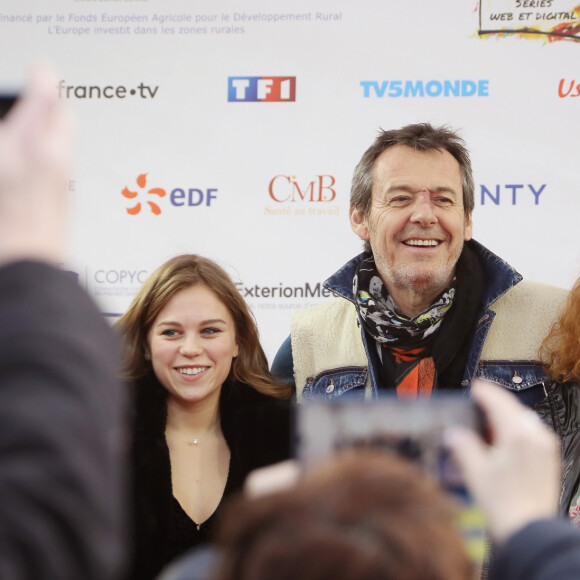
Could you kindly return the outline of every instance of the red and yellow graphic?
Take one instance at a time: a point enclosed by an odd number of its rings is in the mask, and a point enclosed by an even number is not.
[[[580,5],[577,0],[480,0],[476,8],[479,12],[479,27],[478,34],[483,37],[494,35],[506,36],[511,34],[526,38],[541,38],[548,43],[564,40],[580,41]]]
[[[144,173],[137,176],[136,183],[142,193],[144,191],[147,185],[147,179],[148,173]],[[139,191],[133,191],[126,187],[121,192],[124,197],[128,199],[134,199],[138,197],[140,193]],[[155,187],[147,190],[146,193],[149,195],[156,195],[163,198],[166,194],[166,191],[162,188]],[[139,200],[135,205],[126,209],[127,213],[131,215],[135,215],[140,213],[142,208],[142,204]],[[146,202],[154,215],[160,215],[162,210],[156,202],[147,200]]]

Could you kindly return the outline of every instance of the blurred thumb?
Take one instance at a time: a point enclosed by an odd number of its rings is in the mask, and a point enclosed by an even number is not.
[[[488,452],[488,446],[474,431],[460,426],[449,427],[445,432],[444,437],[445,444],[451,452],[461,471],[468,487],[472,487],[473,484],[478,481],[481,469],[485,463],[485,458]]]

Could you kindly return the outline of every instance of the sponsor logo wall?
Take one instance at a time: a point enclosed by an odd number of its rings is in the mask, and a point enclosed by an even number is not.
[[[269,359],[289,332],[290,317],[296,309],[333,299],[321,283],[363,248],[348,223],[350,181],[356,164],[379,130],[425,121],[459,128],[472,153],[475,182],[474,236],[529,278],[569,288],[580,273],[580,251],[576,238],[580,201],[577,170],[580,94],[580,11],[576,0],[370,1],[362,2],[308,0],[273,4],[264,0],[234,0],[228,3],[181,0],[24,0],[0,6],[0,48],[5,55],[0,90],[18,90],[30,62],[39,56],[54,61],[59,75],[56,89],[79,120],[77,167],[69,185],[73,217],[70,253],[64,267],[74,273],[112,321],[124,311],[145,278],[164,261],[177,253],[196,252],[214,259],[227,269],[254,311]]]

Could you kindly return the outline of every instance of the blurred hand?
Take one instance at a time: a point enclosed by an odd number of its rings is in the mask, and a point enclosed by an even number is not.
[[[37,66],[30,75],[29,84],[19,100],[0,124],[0,264],[22,259],[42,260],[55,263],[61,261],[64,256],[66,233],[67,183],[71,162],[72,138],[72,122],[58,98],[55,79],[47,66]]]
[[[473,496],[486,513],[490,532],[497,543],[502,543],[514,533],[532,521],[554,517],[557,512],[561,473],[561,465],[559,441],[554,433],[549,430],[532,411],[521,405],[513,395],[504,389],[488,381],[477,379],[473,384],[472,395],[485,412],[491,439],[489,446],[473,432],[462,428],[454,428],[447,433],[447,441],[462,471],[466,482]]]
[[[251,472],[246,479],[244,487],[244,494],[251,499],[272,493],[283,491],[294,486],[298,480],[301,474],[300,467],[297,461],[293,460],[287,460],[273,465],[257,469]]]

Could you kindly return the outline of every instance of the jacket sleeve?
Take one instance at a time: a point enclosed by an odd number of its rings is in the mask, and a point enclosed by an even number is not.
[[[295,383],[293,365],[293,361],[291,341],[291,336],[288,336],[277,352],[271,367],[271,372],[275,379],[280,382],[292,385],[294,390]]]
[[[578,458],[580,454],[580,384],[571,382],[559,384],[555,387],[560,396],[555,398],[554,412],[555,416],[556,431],[561,436],[562,442],[563,475],[562,490],[560,501],[561,515],[572,516],[571,509],[576,511],[577,517],[577,507],[576,502],[580,492],[580,462]]]
[[[492,564],[490,575],[490,580],[570,580],[577,579],[580,575],[580,531],[572,527],[565,520],[542,520],[530,524],[515,534],[497,553]]]
[[[122,387],[117,383],[117,349],[110,329],[91,301],[70,275],[41,263],[17,262],[0,269],[0,579],[118,579],[124,547],[124,505],[122,501],[124,436],[122,425],[124,418]]]

